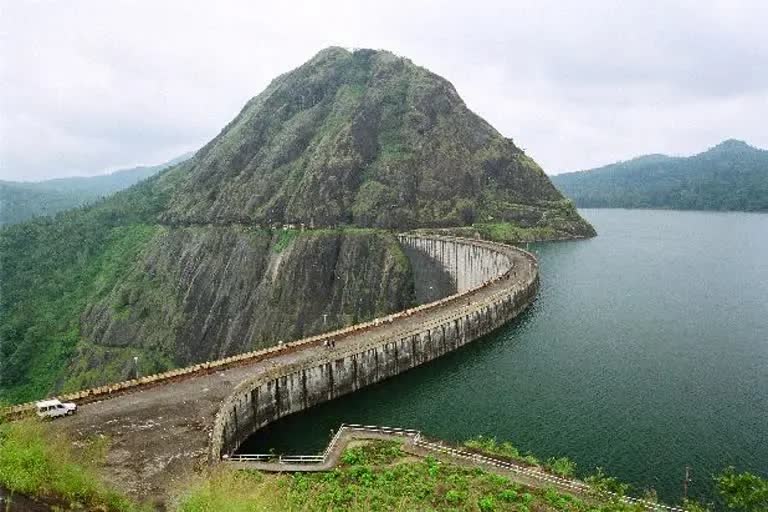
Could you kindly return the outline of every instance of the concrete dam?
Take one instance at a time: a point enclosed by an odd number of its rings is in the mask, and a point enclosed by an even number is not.
[[[537,262],[531,254],[513,247],[484,241],[430,235],[402,234],[398,238],[406,253],[416,251],[438,265],[447,273],[457,293],[410,309],[350,327],[266,349],[59,397],[80,404],[79,414],[51,423],[51,428],[63,429],[76,440],[103,435],[110,439],[104,475],[128,494],[160,504],[194,470],[232,453],[253,432],[279,418],[344,395],[430,361],[487,334],[520,314],[535,298],[539,284]],[[34,404],[23,404],[7,412],[19,415],[31,410]],[[327,340],[335,340],[333,348],[324,346]]]
[[[344,395],[432,360],[490,332],[516,316],[534,298],[538,282],[534,259],[515,257],[520,251],[483,242],[471,242],[461,239],[437,238],[403,235],[398,238],[403,246],[419,251],[438,263],[452,278],[458,293],[444,300],[446,304],[455,303],[451,315],[421,322],[414,329],[398,332],[395,336],[375,337],[365,344],[294,367],[286,367],[241,383],[223,405],[216,418],[211,445],[211,457],[215,459],[234,452],[247,437],[263,426],[282,417]],[[499,280],[509,285],[490,297],[477,297],[470,293]],[[406,315],[429,310],[430,304],[407,311]],[[515,278],[518,271],[526,277],[522,285]]]

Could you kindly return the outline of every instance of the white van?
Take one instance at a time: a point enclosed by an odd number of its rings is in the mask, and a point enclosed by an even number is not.
[[[38,418],[55,418],[61,416],[67,416],[75,413],[77,409],[77,405],[71,402],[63,403],[56,399],[37,402],[36,405]]]

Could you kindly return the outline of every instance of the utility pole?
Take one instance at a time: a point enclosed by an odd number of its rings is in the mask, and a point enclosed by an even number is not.
[[[687,500],[688,494],[688,487],[691,482],[690,473],[690,466],[686,466],[685,469],[685,477],[683,481],[683,498]]]

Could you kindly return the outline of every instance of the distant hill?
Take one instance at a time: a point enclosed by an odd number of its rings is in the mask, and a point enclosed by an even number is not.
[[[168,162],[154,166],[142,166],[113,172],[109,174],[85,177],[71,177],[34,182],[0,181],[0,225],[18,223],[34,217],[52,215],[58,212],[88,203],[100,198],[108,196],[151,176],[166,168],[189,159],[194,153],[187,153]]]
[[[553,183],[580,207],[654,208],[751,211],[768,211],[768,151],[756,148],[737,140],[728,140],[704,152],[690,157],[671,157],[663,155],[648,155],[590,170],[561,174],[552,177]]]

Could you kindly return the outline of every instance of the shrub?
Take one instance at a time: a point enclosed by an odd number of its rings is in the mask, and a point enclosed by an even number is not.
[[[737,473],[733,467],[729,467],[715,479],[718,492],[729,509],[738,511],[763,512],[768,511],[768,480],[749,472]]]
[[[559,458],[550,458],[547,462],[546,467],[554,473],[562,477],[570,477],[574,475],[576,467],[576,463],[565,457],[561,457]]]
[[[481,498],[478,502],[478,508],[483,512],[491,512],[496,510],[495,503],[493,498],[489,496],[486,496]]]

